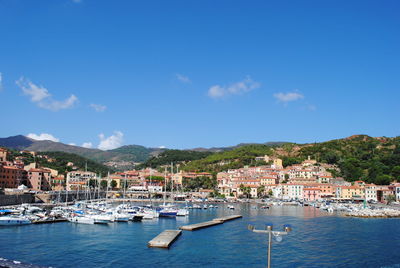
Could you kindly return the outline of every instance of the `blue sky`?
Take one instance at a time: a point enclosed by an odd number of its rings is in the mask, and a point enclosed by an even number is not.
[[[400,108],[400,1],[307,0],[303,1],[237,1],[231,0],[205,1],[53,0],[0,0],[0,97],[3,114],[0,137],[22,134],[37,138],[51,138],[62,142],[108,149],[125,144],[137,144],[154,147],[183,148],[225,146],[246,142],[289,141],[302,143],[328,140],[358,134],[367,134],[373,136],[398,136]]]

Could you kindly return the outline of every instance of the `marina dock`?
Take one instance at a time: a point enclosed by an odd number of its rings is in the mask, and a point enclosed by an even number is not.
[[[210,221],[194,224],[182,226],[180,228],[181,230],[190,231],[194,231],[200,229],[217,225],[222,224],[227,221],[233,220],[235,219],[242,218],[242,215],[232,215],[230,216],[223,217],[219,218],[216,218]]]
[[[211,220],[213,221],[209,221],[195,224],[183,226],[180,227],[181,230],[192,231],[208,227],[221,224],[223,223],[223,221],[219,221]]]
[[[230,215],[232,216],[228,216],[219,218],[215,218],[214,221],[220,221],[224,222],[229,221],[240,218],[242,218],[242,215]]]
[[[148,247],[167,248],[169,248],[171,244],[175,241],[182,232],[181,230],[165,230],[157,236],[150,241],[148,243]]]
[[[34,224],[47,224],[51,223],[64,222],[68,221],[67,219],[63,218],[59,218],[57,219],[43,219],[45,220],[41,219],[36,221],[31,222]]]

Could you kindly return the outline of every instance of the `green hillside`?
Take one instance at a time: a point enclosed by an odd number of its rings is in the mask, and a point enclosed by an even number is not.
[[[374,138],[364,135],[357,135],[348,138],[319,143],[309,144],[300,144],[288,143],[284,144],[280,147],[263,145],[246,145],[232,150],[219,153],[215,153],[203,159],[192,161],[186,164],[183,169],[189,171],[201,171],[214,172],[223,171],[233,168],[240,168],[246,165],[260,165],[253,159],[257,156],[268,155],[272,155],[283,159],[284,166],[300,163],[309,156],[313,159],[315,159],[322,163],[334,164],[339,167],[340,172],[333,171],[334,175],[344,177],[347,181],[364,180],[369,183],[382,184],[388,184],[394,180],[400,181],[400,137],[392,138]]]
[[[309,155],[321,162],[338,165],[341,171],[338,175],[342,176],[350,181],[354,181],[360,179],[373,183],[380,184],[388,184],[394,180],[400,180],[400,137],[392,138],[374,138],[363,135],[359,135],[350,137],[346,139],[342,139],[319,143],[302,147],[297,156],[298,159],[304,159]]]
[[[268,155],[272,155],[273,151],[271,147],[267,145],[257,144],[253,144],[251,145],[246,145],[236,148],[232,150],[212,154],[203,159],[192,161],[186,164],[183,168],[183,170],[192,171],[199,171],[216,172],[233,168],[239,168],[248,165],[256,164],[255,157],[259,156]]]
[[[168,165],[171,163],[186,162],[200,159],[204,158],[213,154],[212,152],[204,152],[184,150],[167,150],[163,152],[156,156],[151,158],[141,165],[137,167],[138,169],[146,167],[150,167],[155,168],[164,165]]]
[[[64,174],[69,171],[72,171],[72,167],[67,167],[67,163],[70,162],[74,163],[74,166],[78,168],[78,170],[85,170],[86,166],[88,171],[94,172],[103,176],[106,176],[108,172],[113,172],[113,170],[103,165],[91,160],[78,155],[69,153],[61,152],[39,152],[35,158],[30,154],[26,153],[22,153],[22,155],[19,151],[9,150],[8,160],[14,160],[18,156],[24,157],[24,164],[26,165],[32,163],[36,161],[39,166],[53,169],[57,170],[60,174]],[[48,161],[46,158],[40,157],[46,155],[51,158],[56,161]]]

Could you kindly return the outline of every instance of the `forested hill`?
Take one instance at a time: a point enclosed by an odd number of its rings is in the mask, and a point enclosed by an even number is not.
[[[361,179],[378,184],[387,184],[394,180],[400,180],[400,137],[390,138],[383,137],[379,138],[374,138],[364,135],[359,135],[346,138],[302,146],[300,150],[294,155],[297,160],[305,159],[308,155],[322,162],[332,164],[337,164],[341,171],[340,175],[350,181]]]
[[[67,167],[67,162],[72,162],[78,170],[85,170],[87,166],[87,170],[95,173],[102,176],[106,176],[108,172],[113,172],[114,170],[107,167],[94,161],[80,156],[75,154],[62,152],[38,152],[35,158],[29,153],[21,153],[18,151],[13,150],[9,150],[8,160],[14,160],[18,156],[22,156],[24,160],[24,164],[27,165],[36,161],[40,167],[45,167],[57,170],[60,174],[64,174],[69,171],[72,171],[72,167]],[[52,160],[42,157],[46,156]]]
[[[212,152],[207,152],[184,150],[166,150],[158,155],[151,158],[141,165],[140,165],[136,168],[139,169],[146,167],[150,167],[155,168],[164,165],[168,165],[172,163],[178,163],[187,162],[204,158],[213,154]]]
[[[257,164],[254,157],[273,154],[273,150],[271,146],[260,144],[251,144],[242,146],[229,151],[220,152],[212,154],[208,156],[203,159],[192,161],[186,164],[182,169],[189,171],[199,171],[216,172],[229,169],[238,168],[248,165]],[[265,162],[263,163],[257,163],[260,164],[266,164]]]
[[[254,160],[256,156],[269,155],[278,157],[283,159],[284,166],[300,163],[309,156],[314,159],[322,163],[336,164],[340,168],[340,172],[334,175],[343,177],[349,181],[353,181],[361,179],[371,183],[380,184],[388,184],[394,180],[400,181],[400,137],[390,138],[383,137],[375,138],[364,135],[357,135],[346,138],[334,140],[326,142],[309,144],[301,144],[287,143],[277,147],[273,147],[265,145],[246,145],[229,151],[212,154],[202,159],[189,162],[183,168],[184,170],[197,171],[217,172],[233,168],[238,168],[248,165],[260,165],[265,163],[258,163]]]

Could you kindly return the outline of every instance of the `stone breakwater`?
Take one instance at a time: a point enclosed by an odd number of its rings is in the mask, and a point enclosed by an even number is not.
[[[352,217],[371,218],[391,218],[400,217],[400,210],[387,208],[379,209],[371,209],[367,208],[365,209],[361,209],[359,210],[346,213],[345,216]]]

